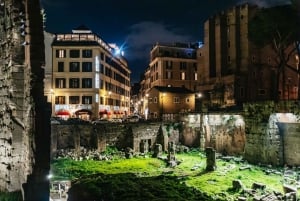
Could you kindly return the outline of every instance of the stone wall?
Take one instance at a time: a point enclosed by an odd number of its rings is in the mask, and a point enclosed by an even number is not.
[[[0,177],[0,190],[8,192],[17,191],[22,191],[24,200],[40,201],[49,200],[49,183],[45,178],[49,171],[49,142],[50,130],[49,113],[47,105],[43,98],[43,79],[44,73],[42,67],[44,60],[43,29],[39,3],[39,0],[7,0],[1,1],[0,10],[1,15],[0,22],[0,128],[0,154],[1,162],[0,166],[1,170]]]
[[[299,166],[300,164],[300,135],[299,137],[300,129],[300,123],[279,122],[278,125],[280,133],[280,136],[282,140],[282,156],[283,164],[285,164],[291,166]]]
[[[138,124],[117,124],[113,123],[111,124],[102,124],[94,125],[90,124],[78,125],[52,125],[51,128],[52,137],[51,138],[51,157],[55,156],[56,151],[60,149],[73,149],[78,150],[82,147],[89,149],[96,149],[99,151],[104,151],[107,145],[111,146],[115,146],[123,150],[128,147],[131,147],[134,151],[139,152],[141,151],[141,142],[145,140],[148,142],[149,152],[154,146],[160,133],[159,131],[161,125],[156,123]]]
[[[93,125],[89,124],[83,125],[52,125],[52,145],[51,151],[52,155],[59,149],[64,149],[69,148],[78,150],[80,146],[90,149],[98,149],[100,152],[105,150],[106,145],[112,145],[116,146],[120,149],[125,149],[126,147],[130,147],[136,152],[141,152],[146,142],[149,151],[153,149],[156,143],[161,144],[163,151],[167,151],[168,147],[168,142],[173,142],[178,145],[182,145],[197,148],[207,146],[213,147],[219,152],[225,153],[229,155],[242,155],[244,151],[245,141],[244,123],[239,115],[202,115],[204,129],[200,133],[200,115],[188,115],[186,116],[182,116],[182,122],[147,123],[129,124],[103,124]]]
[[[256,164],[260,163],[264,164],[281,165],[285,164],[292,165],[300,164],[298,151],[300,138],[298,135],[299,129],[298,124],[281,124],[284,122],[297,122],[297,117],[290,113],[277,113],[270,116],[267,122],[262,121],[254,118],[246,118],[247,126],[242,116],[238,114],[193,114],[181,116],[181,121],[177,122],[151,123],[125,124],[106,124],[94,126],[90,125],[52,125],[52,154],[58,149],[67,148],[79,149],[80,146],[101,151],[105,151],[106,145],[114,145],[121,149],[130,147],[137,152],[144,152],[144,147],[148,147],[148,151],[152,150],[156,143],[161,144],[163,151],[167,151],[169,141],[177,144],[204,149],[207,147],[212,147],[219,153],[227,155],[243,156],[248,162]],[[280,130],[277,125],[282,125]]]
[[[249,117],[248,116],[246,120],[247,124],[246,134],[247,142],[245,148],[244,158],[248,161],[252,163],[258,163],[276,165],[274,166],[290,163],[287,158],[283,158],[284,149],[283,148],[283,137],[287,136],[281,132],[278,127],[278,122],[297,122],[297,117],[290,113],[274,113],[269,116],[268,120],[264,121],[259,120],[253,116],[253,118]],[[298,141],[289,141],[289,146],[294,148],[294,142]]]
[[[242,116],[237,114],[214,114],[200,114],[190,115],[181,118],[184,123],[184,127],[182,139],[183,144],[196,147],[199,146],[203,150],[207,147],[213,147],[217,152],[230,155],[243,155],[246,141],[245,130],[245,124]]]

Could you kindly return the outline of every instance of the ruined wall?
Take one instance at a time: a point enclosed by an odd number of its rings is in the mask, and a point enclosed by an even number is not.
[[[300,162],[300,139],[299,135],[300,131],[300,123],[299,123],[298,123],[279,122],[277,124],[279,128],[281,138],[283,143],[282,144],[282,149],[283,151],[282,156],[284,164],[291,166],[299,166]]]
[[[49,189],[44,179],[48,173],[49,169],[49,160],[47,160],[49,153],[49,144],[50,128],[49,119],[47,124],[46,104],[43,100],[43,74],[42,65],[44,61],[43,30],[39,4],[39,0],[1,0],[0,9],[0,116],[0,156],[1,160],[0,169],[0,190],[9,192],[16,191],[22,191],[24,200],[41,201],[49,199]],[[32,188],[37,183],[37,193],[32,193]],[[33,177],[36,173],[40,174],[36,177]]]
[[[99,151],[104,151],[107,145],[116,146],[120,149],[124,149],[127,147],[131,147],[135,152],[140,152],[141,148],[141,141],[146,140],[149,146],[149,150],[153,147],[156,142],[157,137],[159,132],[160,124],[155,123],[139,124],[112,124],[103,124],[93,125],[89,124],[81,125],[52,125],[51,128],[51,153],[52,157],[55,156],[56,151],[60,149],[73,149],[78,150],[82,147],[89,149],[96,149]]]
[[[217,152],[230,155],[243,155],[244,150],[246,141],[245,130],[245,124],[242,116],[237,114],[195,114],[182,117],[182,121],[184,122],[184,126],[182,136],[182,140],[183,144],[194,147],[200,146],[204,151],[205,147],[213,147]]]
[[[278,122],[297,122],[297,117],[290,113],[277,113],[270,115],[268,121],[264,122],[259,121],[259,119],[255,118],[247,118],[246,120],[247,124],[247,128],[246,132],[247,142],[245,147],[245,151],[244,158],[252,163],[259,163],[277,165],[282,165],[290,162],[283,158],[283,151],[284,153],[283,144],[283,137],[285,138],[288,133],[281,133],[278,126]],[[289,143],[288,147],[293,147],[297,146],[296,144],[297,140],[291,140],[284,143],[290,142]]]

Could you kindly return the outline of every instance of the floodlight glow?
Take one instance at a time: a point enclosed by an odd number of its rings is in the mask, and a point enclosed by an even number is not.
[[[54,176],[50,173],[51,174],[47,175],[47,179],[49,179],[49,180]]]

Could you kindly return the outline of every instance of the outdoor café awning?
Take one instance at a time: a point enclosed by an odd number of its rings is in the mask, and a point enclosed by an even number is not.
[[[86,109],[82,109],[77,111],[76,110],[75,115],[80,115],[85,114],[92,115],[92,112],[90,110]]]
[[[60,110],[56,112],[56,115],[63,116],[70,116],[70,112],[67,110]]]

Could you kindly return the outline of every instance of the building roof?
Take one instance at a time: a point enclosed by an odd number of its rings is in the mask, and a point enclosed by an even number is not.
[[[194,92],[184,87],[171,87],[157,86],[152,87],[154,88],[161,92],[177,93],[185,93],[187,94],[194,93]]]

